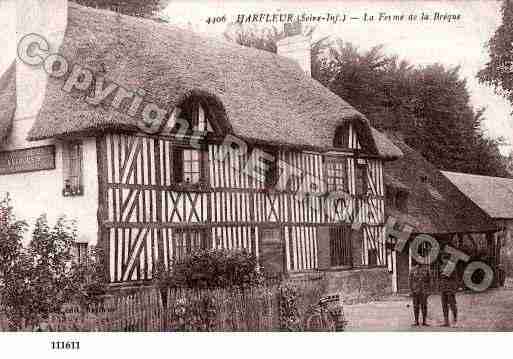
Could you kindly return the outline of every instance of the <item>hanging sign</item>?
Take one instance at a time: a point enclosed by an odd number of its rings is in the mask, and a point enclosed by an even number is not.
[[[4,152],[0,152],[0,175],[10,174],[24,172],[56,169],[55,168],[55,146],[51,145],[49,146],[45,146]]]

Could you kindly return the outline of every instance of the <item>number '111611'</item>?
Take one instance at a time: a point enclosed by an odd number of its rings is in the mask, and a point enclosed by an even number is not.
[[[51,344],[53,350],[78,350],[80,349],[80,345],[79,341],[52,341]]]

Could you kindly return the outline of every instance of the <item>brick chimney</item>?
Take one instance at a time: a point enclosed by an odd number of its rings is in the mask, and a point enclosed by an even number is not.
[[[16,0],[16,37],[17,41],[16,46],[23,37],[31,33],[39,34],[46,39],[50,45],[50,53],[57,52],[62,42],[66,28],[67,22],[68,0]],[[37,115],[44,99],[47,79],[47,75],[42,67],[37,67],[26,65],[17,57],[16,79],[17,93],[17,110],[15,120],[28,120]]]
[[[284,28],[285,38],[277,42],[277,53],[282,56],[287,57],[297,62],[307,75],[311,77],[311,37],[303,35],[301,23],[297,22],[293,23],[285,23]]]

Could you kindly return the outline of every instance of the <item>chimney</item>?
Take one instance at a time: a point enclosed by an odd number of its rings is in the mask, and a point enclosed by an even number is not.
[[[308,76],[311,76],[311,37],[303,35],[301,23],[296,22],[294,23],[285,23],[284,28],[285,38],[277,42],[277,53],[282,56],[287,57],[297,62],[303,70]]]
[[[50,53],[58,52],[62,42],[66,28],[67,22],[68,0],[16,0],[16,48],[20,40],[25,36],[32,33],[38,34],[47,40],[50,46]],[[30,119],[34,120],[40,109],[45,95],[47,76],[42,66],[30,66],[25,64],[17,57],[16,79],[17,93],[17,109],[15,120],[26,120]]]

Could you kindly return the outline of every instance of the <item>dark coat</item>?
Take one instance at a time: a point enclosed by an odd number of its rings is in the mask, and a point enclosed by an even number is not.
[[[456,279],[454,274],[450,276],[441,275],[440,277],[439,284],[439,289],[441,293],[448,293],[455,294],[458,288],[458,283]]]
[[[430,274],[427,268],[423,266],[418,266],[410,272],[409,281],[411,293],[416,294],[429,294],[431,281]]]

